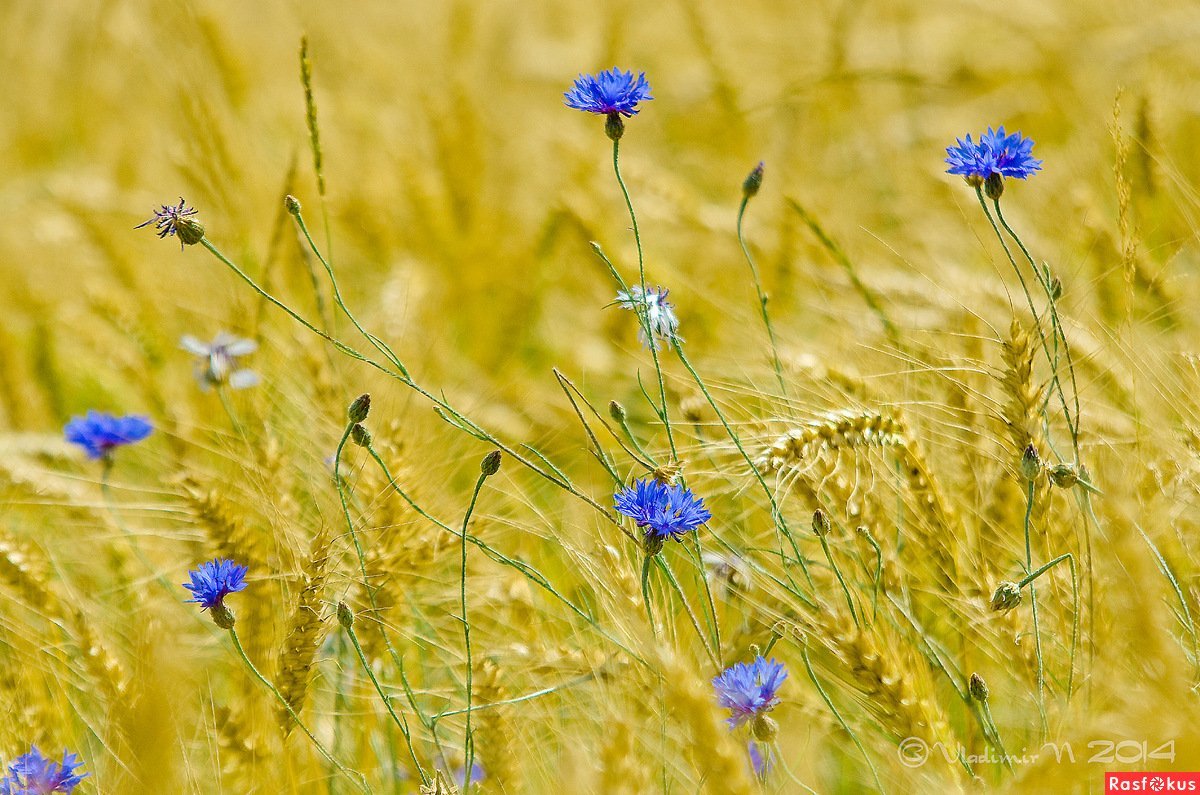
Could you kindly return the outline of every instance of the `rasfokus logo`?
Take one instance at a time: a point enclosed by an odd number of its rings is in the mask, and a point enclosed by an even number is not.
[[[1105,786],[1105,795],[1133,792],[1142,793],[1164,793],[1187,792],[1200,793],[1200,772],[1110,772],[1104,774]]]

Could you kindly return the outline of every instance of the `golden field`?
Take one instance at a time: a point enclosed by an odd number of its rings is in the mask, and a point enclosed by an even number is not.
[[[56,759],[68,748],[84,760],[79,793],[386,793],[449,792],[470,755],[479,792],[1101,793],[1106,770],[1200,770],[1200,564],[1200,342],[1196,182],[1200,9],[1187,2],[748,2],[142,3],[0,2],[0,697],[0,764],[37,746]],[[669,287],[682,341],[650,355],[595,244],[633,285],[639,258],[602,120],[563,106],[574,78],[616,65],[646,74],[654,95],[627,124],[619,155],[644,247],[646,284]],[[1007,183],[999,205],[1042,273],[942,161],[957,137],[1001,125],[1034,138],[1043,172]],[[636,525],[613,512],[613,491],[655,471],[702,496],[713,518],[693,536],[645,560]],[[786,665],[765,777],[752,774],[748,729],[727,727],[710,680],[760,652]],[[218,557],[247,565],[249,587],[228,598],[247,657],[297,714],[298,724],[181,586],[192,568]],[[257,341],[254,388],[201,390],[183,335],[209,340],[222,331]],[[91,409],[148,416],[156,432],[100,464],[63,439],[63,425]],[[205,246],[134,228],[180,196],[199,211]],[[780,373],[736,231],[743,178],[762,160],[766,179],[745,210],[744,234],[767,297]],[[1013,610],[991,609],[996,587],[1069,553],[1041,576]],[[347,405],[369,392],[371,449],[348,442]],[[343,349],[323,340],[232,272],[206,245]],[[652,406],[660,364],[671,434]],[[283,204],[285,194],[298,198],[313,246]],[[500,472],[481,478],[480,460],[502,448]],[[342,601],[354,612],[353,637],[335,616]],[[987,681],[986,702],[967,689],[971,673]],[[319,250],[356,321],[340,309]],[[306,36],[311,104],[301,72],[301,38]],[[812,532],[816,508],[831,520],[827,536]],[[612,400],[626,410],[628,436],[609,412]],[[1052,311],[1040,279],[1062,285]]]

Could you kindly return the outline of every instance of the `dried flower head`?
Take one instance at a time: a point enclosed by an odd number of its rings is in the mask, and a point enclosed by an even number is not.
[[[711,512],[704,507],[702,499],[698,498],[686,487],[679,485],[666,485],[657,480],[648,478],[639,480],[614,494],[614,505],[618,512],[633,519],[645,532],[648,539],[663,541],[673,538],[679,540],[711,519]]]
[[[31,746],[31,751],[19,757],[9,765],[7,774],[0,782],[0,793],[7,795],[48,795],[52,793],[70,793],[89,774],[76,772],[83,762],[77,755],[64,751],[61,763],[45,758],[36,746]]]
[[[193,245],[200,242],[205,237],[205,230],[202,224],[193,217],[198,213],[195,209],[187,206],[184,200],[181,196],[178,206],[162,205],[160,210],[154,211],[154,216],[136,227],[141,228],[153,223],[159,237],[177,236],[181,244],[181,251],[184,245]]]
[[[731,727],[735,728],[762,717],[780,703],[777,693],[788,674],[783,664],[773,659],[768,660],[759,655],[752,663],[739,663],[732,665],[712,680],[719,706],[730,710],[731,716],[726,720]]]
[[[181,347],[196,357],[195,376],[202,389],[226,386],[236,389],[248,388],[257,385],[260,381],[258,374],[251,370],[239,368],[238,358],[254,353],[259,348],[256,341],[221,332],[208,344],[191,335],[184,335],[180,341]]]
[[[679,324],[672,304],[667,301],[669,290],[659,287],[646,288],[644,295],[640,285],[635,285],[627,291],[619,291],[616,297],[616,304],[622,308],[644,314],[647,323],[639,327],[639,340],[648,348],[652,346],[656,350],[660,349],[660,341],[683,341],[677,334]],[[649,336],[647,336],[647,325],[649,329]]]
[[[1042,161],[1034,158],[1031,153],[1035,141],[1023,137],[1020,132],[1006,134],[1003,126],[994,131],[990,128],[974,142],[970,134],[958,139],[956,145],[948,148],[945,162],[950,166],[947,173],[963,176],[968,183],[974,187],[982,186],[991,176],[1026,179],[1041,169]]]
[[[134,443],[143,440],[153,432],[153,427],[147,418],[140,416],[117,416],[103,412],[89,411],[85,417],[73,417],[64,428],[64,432],[66,440],[83,448],[90,459],[110,461],[112,451],[121,446]]]
[[[1015,608],[1022,602],[1022,593],[1020,588],[1017,583],[1009,581],[1002,581],[998,586],[992,597],[990,602],[992,610],[997,611],[1007,611]]]

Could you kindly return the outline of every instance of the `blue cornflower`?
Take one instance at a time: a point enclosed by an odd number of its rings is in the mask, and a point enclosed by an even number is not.
[[[143,440],[152,433],[153,427],[146,417],[138,416],[117,416],[103,412],[89,411],[85,417],[74,417],[64,428],[65,437],[67,441],[81,446],[89,458],[108,460],[115,448]]]
[[[616,67],[593,75],[579,75],[570,91],[564,93],[565,104],[572,108],[597,114],[620,114],[628,118],[638,113],[637,104],[642,101],[653,100],[644,71],[635,78],[632,71],[624,72]]]
[[[678,334],[679,322],[674,311],[674,305],[667,301],[668,290],[661,287],[650,287],[643,292],[641,285],[634,285],[627,291],[618,291],[615,303],[621,308],[645,314],[646,323],[639,326],[639,340],[648,348],[652,347],[657,351],[660,347],[660,340],[668,341],[683,340]],[[647,325],[650,331],[647,335]]]
[[[652,478],[639,480],[613,495],[615,508],[619,513],[634,519],[638,526],[644,528],[648,540],[661,542],[671,538],[679,540],[689,532],[706,523],[713,515],[703,506],[703,500],[695,496],[690,489],[680,485],[666,485]]]
[[[781,702],[775,695],[788,675],[783,664],[773,660],[767,660],[760,656],[752,663],[738,663],[728,668],[712,680],[721,707],[729,709],[732,716],[726,720],[732,728],[740,727],[748,721],[759,719]]]
[[[77,755],[64,751],[61,763],[52,761],[44,756],[36,746],[31,746],[30,752],[19,757],[9,765],[8,773],[0,782],[0,793],[7,795],[48,795],[52,793],[70,793],[88,774],[75,772],[83,763]]]
[[[246,588],[245,576],[248,570],[245,566],[240,565],[229,559],[213,560],[201,565],[195,570],[189,572],[192,581],[182,586],[193,593],[193,598],[187,601],[201,604],[203,610],[223,608],[223,598],[231,593],[238,592]]]
[[[970,134],[958,139],[956,146],[948,147],[946,162],[950,167],[947,173],[963,176],[970,185],[978,186],[993,175],[1025,179],[1042,169],[1042,161],[1034,158],[1031,151],[1035,141],[1022,136],[1020,132],[1007,134],[1002,125],[997,131],[990,128],[974,142]]]

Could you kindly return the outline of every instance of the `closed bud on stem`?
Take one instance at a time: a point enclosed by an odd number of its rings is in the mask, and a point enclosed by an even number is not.
[[[348,418],[351,423],[361,423],[367,419],[371,406],[371,399],[369,394],[363,394],[358,397],[352,402],[348,408],[347,414]]]
[[[815,534],[820,537],[824,537],[830,533],[832,529],[831,523],[826,513],[820,507],[814,511],[812,519],[812,528]]]
[[[284,198],[285,207],[288,213],[294,216],[298,216],[301,211],[301,202],[293,196],[289,194]]]
[[[1050,283],[1050,295],[1052,301],[1057,301],[1063,295],[1063,286],[1061,280],[1056,276],[1051,278]]]
[[[972,673],[969,679],[968,686],[968,690],[971,697],[980,702],[986,702],[990,694],[989,688],[983,678],[977,673]]]
[[[991,599],[990,605],[993,611],[1002,612],[1016,608],[1022,602],[1022,592],[1017,583],[1009,581],[1002,581],[998,586]]]
[[[753,736],[761,742],[768,743],[773,742],[777,736],[779,727],[777,722],[765,714],[760,714],[755,717],[751,724],[751,731]]]
[[[605,133],[614,142],[619,141],[623,135],[625,126],[620,113],[616,112],[607,114],[605,126]]]
[[[372,442],[372,437],[368,430],[360,424],[354,424],[351,429],[350,437],[353,442],[360,447],[367,448],[371,446]]]
[[[355,619],[353,611],[344,601],[340,601],[337,606],[336,611],[337,618],[342,627],[346,629],[351,629]]]
[[[999,200],[1004,190],[1004,181],[1002,175],[994,172],[984,180],[984,193],[992,200]]]
[[[215,624],[219,627],[226,630],[234,628],[235,623],[235,617],[233,613],[227,606],[222,603],[218,603],[212,607],[210,613]]]
[[[1032,444],[1028,444],[1023,452],[1020,464],[1021,473],[1027,481],[1032,481],[1036,479],[1042,468],[1042,463],[1036,448]]]
[[[627,414],[626,410],[621,403],[615,400],[611,400],[609,406],[609,413],[613,420],[619,423],[623,423],[626,420]]]
[[[1069,489],[1075,485],[1079,480],[1079,474],[1076,468],[1070,464],[1060,463],[1049,469],[1049,477],[1052,483],[1057,487],[1065,489]]]
[[[744,198],[748,199],[756,195],[759,191],[763,182],[764,172],[764,162],[759,162],[746,178],[743,183],[743,194]]]
[[[480,465],[481,473],[486,477],[490,477],[500,470],[502,455],[500,450],[494,450],[486,455],[482,460]]]

